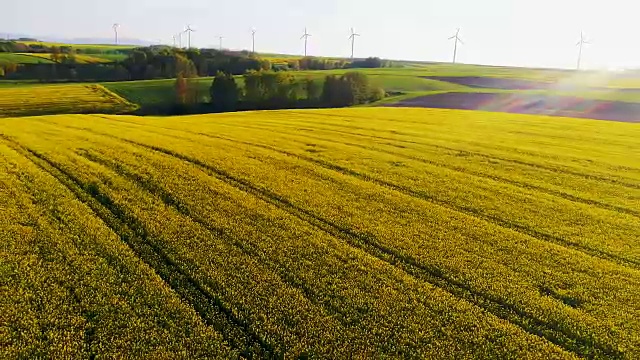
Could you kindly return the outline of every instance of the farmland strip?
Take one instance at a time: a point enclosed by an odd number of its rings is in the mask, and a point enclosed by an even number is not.
[[[413,197],[427,201],[432,203],[494,224],[544,241],[548,241],[596,257],[607,260],[636,269],[640,269],[640,262],[631,259],[627,259],[614,254],[597,249],[587,247],[571,242],[559,237],[505,220],[497,217],[480,213],[474,209],[457,206],[439,200],[424,192],[415,190],[405,186],[397,184],[384,180],[337,165],[321,160],[279,149],[270,146],[236,140],[215,135],[200,133],[202,136],[224,140],[265,149],[310,162],[321,166],[327,169],[335,171],[383,186],[400,192]]]
[[[633,259],[625,258],[610,252],[576,243],[555,235],[523,225],[518,224],[499,217],[482,213],[473,208],[458,206],[438,199],[426,192],[413,189],[407,186],[376,178],[370,175],[350,169],[321,160],[279,149],[270,146],[235,140],[229,138],[184,130],[179,131],[195,134],[209,138],[232,142],[264,149],[313,163],[327,169],[358,178],[400,192],[409,196],[429,202],[482,220],[522,234],[530,236],[539,240],[546,241],[596,257],[635,269],[640,268],[640,262]],[[86,128],[76,128],[94,133],[98,135],[113,137],[112,135],[102,133]],[[162,134],[145,128],[147,132]],[[130,142],[130,140],[114,137],[119,140]],[[188,141],[191,139],[183,138]],[[73,128],[75,126],[66,126]]]
[[[346,141],[341,141],[305,134],[305,138],[333,143],[391,155],[420,162],[427,164],[478,177],[501,182],[516,186],[525,189],[533,190],[544,193],[578,203],[589,205],[638,217],[640,217],[640,211],[621,206],[610,204],[600,201],[577,196],[561,191],[550,189],[540,186],[510,179],[502,176],[487,174],[461,167],[448,165],[447,164],[397,152],[385,150],[379,148]],[[276,130],[272,128],[237,124],[228,125],[238,128],[244,128],[271,132],[275,134],[283,134],[295,137],[300,135],[282,129]],[[179,131],[202,135],[209,136],[208,134],[199,132],[194,132],[186,130],[179,130]],[[154,127],[170,130],[178,131],[171,128],[148,125]],[[291,140],[304,146],[305,142],[301,140]]]
[[[259,253],[253,250],[231,234],[220,228],[213,226],[196,214],[184,203],[172,195],[161,186],[135,173],[130,171],[123,166],[115,162],[104,159],[91,152],[85,150],[76,152],[82,157],[111,169],[122,176],[138,184],[144,189],[150,193],[158,197],[167,205],[172,207],[182,214],[190,218],[194,221],[235,247],[248,256],[260,259],[262,263],[266,263],[272,271],[276,272],[283,282],[301,291],[310,302],[316,305],[325,307],[329,313],[342,313],[341,309],[327,305],[327,304],[317,301],[310,288],[288,271],[284,271]]]
[[[312,131],[317,130],[329,131],[368,138],[373,138],[417,145],[452,151],[461,152],[488,159],[492,159],[529,167],[581,177],[590,180],[604,181],[609,183],[634,189],[640,189],[640,184],[627,182],[628,179],[616,178],[584,173],[565,166],[561,167],[557,167],[540,163],[534,163],[506,157],[494,154],[489,154],[466,149],[462,150],[457,148],[418,141],[400,139],[376,135],[356,133],[342,130],[328,129],[312,123],[305,123],[305,127],[295,129],[300,130],[308,130]],[[344,125],[323,123],[322,125],[341,128],[371,131],[369,128]],[[292,125],[292,121],[282,122],[271,120],[263,121],[263,122],[281,125]],[[405,134],[395,131],[393,134],[408,136],[411,134]],[[484,144],[476,144],[477,146],[486,147]]]
[[[570,194],[564,191],[556,190],[537,185],[511,179],[502,176],[476,171],[463,167],[450,165],[446,163],[426,159],[422,157],[405,154],[350,142],[340,141],[330,139],[306,134],[304,138],[314,139],[354,147],[386,154],[420,162],[430,165],[439,167],[457,172],[508,184],[530,190],[537,191],[578,203],[594,206],[602,209],[614,211],[637,217],[640,217],[640,211],[630,208]],[[142,127],[149,131],[149,127],[167,130],[178,131],[193,134],[202,134],[204,133],[182,129],[178,129],[150,124],[142,124],[114,119],[114,121],[133,126]],[[258,129],[262,131],[268,131],[280,134],[288,134],[292,136],[300,136],[282,129],[276,131],[271,128],[234,123],[230,124],[221,123],[220,125],[235,128],[239,128]],[[297,143],[304,144],[304,141],[298,139]],[[390,143],[384,145],[396,146]],[[99,116],[111,120],[109,117]]]
[[[269,202],[332,235],[343,239],[353,246],[361,249],[385,262],[398,267],[409,274],[439,287],[453,295],[468,301],[502,319],[507,320],[530,334],[542,337],[566,350],[582,356],[592,355],[619,358],[624,357],[618,350],[598,344],[594,339],[588,336],[574,334],[558,333],[556,324],[544,322],[509,304],[489,294],[478,292],[467,285],[449,277],[439,269],[420,263],[411,257],[396,253],[393,249],[384,246],[378,243],[373,236],[356,232],[317,215],[292,203],[287,199],[264,188],[257,186],[246,180],[234,176],[224,170],[214,167],[199,160],[161,147],[149,145],[126,139],[118,139],[145,148],[169,155],[198,166],[231,185]]]
[[[345,335],[358,334],[361,330],[368,329],[374,333],[378,333],[378,329],[375,327],[363,327],[366,326],[371,326],[370,321],[378,322],[379,320],[383,320],[389,316],[393,316],[393,314],[388,312],[390,306],[396,311],[400,314],[404,314],[408,311],[415,312],[419,312],[419,314],[422,314],[423,319],[429,322],[429,317],[424,317],[426,309],[428,313],[433,315],[433,310],[429,311],[429,309],[433,309],[434,306],[441,309],[444,313],[448,313],[447,309],[454,309],[453,317],[447,316],[448,319],[459,319],[459,316],[462,316],[467,319],[469,314],[475,314],[477,319],[481,319],[478,324],[473,325],[473,329],[474,327],[480,324],[484,324],[487,320],[489,324],[493,324],[492,326],[498,325],[498,329],[502,330],[504,326],[506,331],[507,328],[509,334],[507,338],[511,338],[512,336],[516,335],[519,340],[518,344],[523,345],[525,341],[528,344],[537,344],[542,347],[550,349],[557,348],[550,343],[546,343],[543,339],[539,339],[535,336],[527,335],[526,332],[522,331],[515,326],[510,325],[502,325],[507,323],[496,320],[493,316],[487,315],[486,319],[484,315],[480,316],[481,314],[485,314],[481,310],[466,302],[462,301],[450,300],[455,298],[449,296],[445,291],[435,290],[431,285],[427,286],[427,283],[421,283],[425,285],[419,286],[420,282],[413,280],[408,276],[403,276],[397,279],[403,284],[413,284],[413,285],[406,287],[407,291],[406,293],[396,293],[393,297],[398,300],[403,299],[416,299],[414,300],[408,300],[413,303],[409,308],[404,305],[402,305],[402,301],[398,302],[394,300],[394,304],[398,304],[397,310],[395,305],[387,304],[387,306],[380,307],[379,309],[377,305],[373,305],[376,309],[381,311],[379,314],[377,311],[371,313],[367,313],[368,309],[371,309],[368,311],[373,311],[373,309],[366,305],[359,302],[363,300],[367,302],[367,303],[374,299],[365,297],[361,298],[349,299],[355,302],[348,302],[344,304],[356,311],[350,315],[352,316],[351,320],[358,320],[361,316],[366,315],[367,321],[362,323],[356,322],[354,323],[352,328],[349,329],[349,332],[342,334]],[[431,342],[423,342],[429,338],[433,339],[433,332],[438,333],[438,331],[432,330],[427,332],[430,336],[425,339],[424,336],[423,330],[420,330],[420,324],[426,326],[424,322],[416,322],[418,319],[411,316],[410,318],[411,322],[408,324],[406,330],[404,327],[404,323],[398,321],[398,319],[394,319],[391,323],[381,323],[384,327],[385,332],[392,329],[386,327],[390,325],[399,330],[402,329],[401,333],[405,336],[400,336],[396,338],[394,333],[390,333],[391,337],[398,340],[391,341],[391,343],[396,343],[396,341],[402,341],[398,343],[404,343],[409,340],[408,348],[401,348],[387,347],[384,342],[377,342],[375,336],[374,338],[367,332],[362,335],[365,335],[368,341],[374,340],[375,342],[364,343],[368,346],[366,349],[379,349],[376,351],[381,351],[385,353],[396,354],[401,357],[400,353],[401,354],[412,354],[414,350],[420,353],[420,354],[429,353],[430,346]],[[355,290],[354,288],[356,294],[363,294],[363,289],[366,294],[366,289],[370,286],[382,295],[388,291],[384,290],[397,286],[395,282],[392,282],[387,284],[375,282],[376,285],[360,283],[354,278],[349,275],[346,275],[352,278],[352,280],[356,280],[354,284],[359,285]],[[116,176],[112,176],[109,171],[104,171],[102,167],[95,167],[95,169],[89,172],[92,173],[95,171],[95,175],[97,175],[98,181],[105,184],[113,184],[114,187],[120,187],[114,184],[122,182]],[[77,137],[78,142],[73,142],[76,147],[77,145],[93,147],[94,144],[96,146],[95,139],[87,138],[81,133],[77,133],[78,139]],[[145,164],[144,158],[147,158],[146,154],[150,154],[153,152],[146,151],[136,152],[136,154],[132,157],[127,157],[123,158],[123,161],[127,161],[124,159],[136,159],[137,161],[141,161]],[[73,166],[67,168],[72,169],[69,171],[75,171],[76,166],[78,167],[78,171],[83,171],[79,169],[88,168],[86,167],[93,168],[93,166],[87,166],[90,162],[83,162],[82,161]],[[406,338],[406,336],[412,333],[418,335],[418,339],[420,339],[420,343],[426,345],[426,347],[413,347],[415,346],[410,344],[418,344],[414,342],[415,337]],[[144,194],[142,198],[132,199],[131,205],[135,207],[137,202],[142,202],[145,204],[150,204],[149,200]],[[456,326],[456,328],[452,328],[445,319],[445,323],[439,323],[446,326],[442,327],[443,331],[448,331],[444,329],[450,329],[454,331],[454,334],[456,329],[461,327],[465,328],[468,326],[461,324]],[[329,288],[326,288],[319,294],[332,296],[339,295],[336,299],[340,298],[340,295],[331,293],[331,280],[329,280]],[[437,293],[439,295],[435,298],[440,298],[446,301],[441,304],[435,305],[437,304],[430,303],[436,299],[430,298]],[[361,273],[369,280],[369,273],[363,272],[363,268],[359,267],[365,264],[362,264],[355,269],[359,275]],[[127,194],[125,195],[128,199],[130,194],[136,193],[137,198],[137,191],[133,190],[134,187],[130,188],[127,185]],[[111,142],[111,144],[108,142],[103,143],[100,140],[101,145],[110,147],[117,146],[118,142]],[[305,324],[305,334],[312,327],[316,324],[312,323]],[[386,274],[400,274],[401,272],[396,270],[392,271],[386,270],[383,272]],[[377,262],[368,260],[367,259],[366,263],[374,266],[374,268],[378,268],[378,265],[373,265]],[[388,298],[386,302],[382,297],[376,302],[370,304],[372,305],[380,302],[384,303],[388,302]],[[335,342],[330,343],[335,345],[330,348],[333,349],[340,349],[340,344],[335,344]],[[467,343],[466,337],[464,338],[460,338],[458,343]],[[163,168],[164,161],[160,160],[160,162],[156,164],[160,166],[159,170]],[[424,304],[420,302],[414,304],[414,301],[426,300],[429,299],[429,302],[425,302]],[[37,138],[24,137],[30,143]],[[177,161],[173,160],[174,166],[183,163],[182,161]],[[161,207],[156,210],[148,209],[149,212],[162,211]],[[162,229],[163,225],[160,225],[159,231],[166,231],[169,229]],[[494,339],[502,344],[502,337]],[[111,192],[111,185],[107,185],[106,190]],[[157,153],[169,159],[173,157],[171,157],[164,154]],[[127,209],[131,211],[134,210],[127,207],[129,206],[123,203],[122,206],[129,208]],[[332,257],[334,253],[327,253],[327,257]],[[146,223],[147,220],[142,220],[143,218],[146,219],[146,216],[141,214],[144,217],[140,219]],[[286,241],[283,241],[287,243],[295,239],[290,239]],[[363,305],[366,307],[358,307],[358,303]],[[112,155],[119,157],[115,151]],[[120,199],[116,192],[114,196],[119,199]],[[214,256],[214,253],[210,251],[210,256]],[[461,308],[465,310],[461,312],[458,310],[456,310]],[[472,329],[470,335],[476,333]],[[356,341],[360,342],[359,337],[356,337]],[[345,255],[340,256],[348,256],[350,259],[352,255]],[[206,174],[202,174],[207,178],[210,178]],[[378,278],[378,275],[370,274],[377,278]],[[437,325],[434,329],[441,329]],[[453,335],[454,339],[460,335]],[[321,250],[320,253],[324,254],[326,252]],[[392,265],[387,267],[395,269]],[[487,353],[481,351],[477,354]],[[88,176],[85,173],[83,176],[84,177]],[[93,176],[89,175],[89,178],[93,178]],[[354,250],[354,255],[358,251]],[[229,260],[234,259],[233,257],[230,257]],[[385,277],[387,281],[391,279]],[[443,297],[441,294],[448,295]],[[223,270],[222,268],[218,268],[218,270]],[[419,289],[420,293],[415,291]],[[361,310],[364,313],[359,314]],[[346,349],[351,349],[352,344],[350,347]],[[169,161],[165,164],[169,165]],[[442,306],[447,303],[449,305]],[[457,304],[465,304],[459,306]],[[428,308],[424,308],[425,304]],[[412,351],[405,352],[410,349]],[[354,304],[357,307],[353,308]],[[52,142],[56,140],[51,139]],[[202,268],[203,271],[207,269]],[[55,143],[51,143],[52,146]],[[40,144],[36,145],[40,147]],[[326,250],[330,250],[328,247]],[[223,264],[222,267],[226,267]],[[308,278],[307,280],[313,280]],[[436,313],[440,315],[440,312]],[[380,315],[383,318],[379,318]],[[324,322],[327,320],[321,320]],[[383,338],[389,338],[384,336]],[[493,340],[491,344],[494,344]],[[522,350],[516,350],[519,352]],[[86,179],[84,182],[87,183]],[[342,264],[339,265],[341,268]],[[326,292],[328,289],[329,293]],[[406,278],[408,280],[403,280]],[[359,292],[356,290],[361,290]],[[410,330],[412,332],[407,332]],[[186,164],[189,163],[184,162]],[[176,218],[174,221],[178,219]],[[184,239],[188,241],[188,239]],[[355,314],[355,318],[353,317]],[[359,326],[363,326],[362,328]],[[61,152],[64,153],[65,151]],[[65,163],[67,162],[63,161]],[[483,327],[485,326],[481,325]]]
[[[14,149],[28,158],[45,171],[49,173],[76,195],[78,199],[89,206],[122,240],[178,294],[193,307],[206,323],[221,332],[230,345],[244,353],[255,353],[259,355],[273,354],[273,348],[250,330],[243,321],[235,317],[231,311],[227,309],[221,300],[189,275],[174,261],[150,237],[145,227],[134,218],[127,214],[94,184],[86,184],[40,153],[24,147],[6,136],[0,135],[4,139],[12,143]]]

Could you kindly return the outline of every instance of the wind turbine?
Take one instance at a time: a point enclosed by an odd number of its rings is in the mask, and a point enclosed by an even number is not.
[[[464,45],[464,42],[460,39],[459,35],[460,31],[460,28],[458,28],[455,35],[452,36],[448,39],[450,40],[455,39],[454,50],[453,61],[454,65],[456,63],[457,53],[458,42],[459,42]]]
[[[187,25],[185,30],[183,31],[188,33],[188,49],[191,49],[191,33],[195,31],[191,27],[191,25]]]
[[[307,57],[307,47],[308,39],[311,35],[307,33],[307,29],[306,27],[303,35],[302,35],[300,39],[303,39],[303,37],[305,41],[305,45],[304,56]]]
[[[256,29],[252,29],[252,53],[256,54],[255,53],[255,35],[257,31]]]
[[[581,66],[581,62],[582,56],[583,46],[586,45],[591,44],[586,39],[583,32],[581,32],[580,41],[575,45],[578,46],[579,46],[579,54],[577,64],[577,68],[579,71]]]
[[[222,36],[217,37],[219,38],[219,50],[222,51],[223,47],[223,45],[222,45],[224,37]]]
[[[115,44],[118,45],[118,29],[120,26],[120,24],[116,23],[112,25],[112,27],[114,31],[115,35]]]
[[[355,33],[353,28],[351,28],[351,34],[349,37],[349,38],[351,41],[352,48],[351,51],[351,58],[353,61],[354,56],[354,52],[355,38],[361,36],[360,34]]]
[[[175,49],[176,45],[176,35],[174,35],[172,36],[173,42],[173,46]]]

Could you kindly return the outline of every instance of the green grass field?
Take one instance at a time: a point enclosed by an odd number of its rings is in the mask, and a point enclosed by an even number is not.
[[[9,63],[22,64],[49,63],[53,63],[50,54],[42,53],[0,53],[0,65]],[[76,61],[81,64],[92,63],[109,63],[126,59],[127,55],[123,54],[93,54],[89,55],[85,54],[76,54]]]
[[[617,101],[639,103],[640,99],[640,91],[627,91],[619,87],[623,85],[633,89],[634,81],[640,81],[631,77],[626,79],[617,78],[614,73],[582,73],[579,77],[572,72],[548,70],[541,70],[463,65],[439,64],[426,64],[421,67],[368,69],[357,69],[368,75],[372,84],[389,92],[402,92],[372,105],[391,104],[398,101],[415,97],[445,92],[452,92],[532,94],[575,97],[594,100]],[[104,87],[142,108],[160,106],[171,104],[175,101],[174,79],[117,82],[103,83]],[[498,78],[543,81],[556,81],[563,75],[561,82],[564,86],[554,90],[503,90],[466,87],[448,82],[424,78],[428,76],[478,76]],[[322,80],[328,75],[340,75],[352,70],[341,69],[326,71],[297,71],[289,73],[298,78],[308,78]],[[199,101],[208,102],[212,78],[207,77],[194,79]],[[10,54],[4,55],[19,56],[30,61],[38,61],[36,57]],[[81,55],[106,61],[101,59],[103,55]],[[0,87],[12,87],[5,82],[0,82]],[[238,76],[238,84],[242,87],[242,77]],[[596,88],[588,88],[587,85],[599,86]],[[575,87],[569,90],[571,84]]]
[[[114,82],[102,83],[103,86],[128,100],[141,106],[150,106],[174,103],[176,99],[175,94],[175,79],[162,79],[160,80],[128,81],[120,82]],[[208,101],[209,97],[209,89],[214,78],[198,78],[192,80],[195,82],[199,96],[202,101]]]
[[[271,357],[294,358],[562,358],[631,359],[640,356],[640,127],[631,124],[546,117],[445,110],[366,108],[359,109],[257,112],[160,118],[92,115],[70,115],[0,119],[0,219],[2,298],[2,358],[174,357],[197,358]]]
[[[91,56],[102,59],[109,60],[110,62],[114,62],[123,61],[127,59],[128,55],[119,53],[115,54],[106,53],[102,53],[100,54],[92,54]]]
[[[53,61],[48,58],[36,57],[28,55],[23,54],[7,53],[0,53],[0,65],[3,65],[11,63],[14,64],[25,64],[48,63],[53,63]]]
[[[101,56],[80,54],[75,54],[75,61],[80,64],[110,63],[114,61],[107,58]],[[31,57],[35,57],[41,59],[49,60],[52,62],[51,58],[51,54],[45,53],[21,53],[20,55]]]
[[[174,79],[163,79],[161,80],[153,80],[120,82],[102,83],[106,88],[141,106],[150,106],[175,102]],[[380,75],[373,72],[365,71],[370,77],[372,85],[383,88],[387,91],[419,92],[430,91],[465,91],[466,87],[446,82],[390,73]],[[349,70],[339,70],[335,71],[304,71],[290,72],[297,78],[308,78],[323,81],[328,74],[342,75]],[[194,78],[199,96],[203,101],[209,101],[209,91],[213,78]],[[239,86],[242,86],[242,78],[240,75],[237,79]]]
[[[372,85],[381,87],[390,92],[404,92],[404,95],[385,100],[379,104],[391,102],[401,98],[415,97],[443,91],[454,92],[505,92],[529,94],[538,94],[579,97],[588,99],[599,100],[634,102],[640,102],[640,92],[626,92],[615,88],[595,90],[578,88],[574,90],[503,90],[471,88],[447,82],[427,79],[422,76],[463,76],[464,71],[480,74],[477,66],[460,65],[454,74],[450,65],[439,65],[428,71],[419,69],[403,68],[357,69],[369,75]],[[151,106],[175,101],[174,87],[175,81],[172,79],[156,80],[110,83],[102,84],[107,88],[141,106]],[[341,75],[350,70],[341,69],[325,71],[301,71],[291,72],[296,78],[308,78],[322,80],[328,75]],[[197,92],[202,100],[207,101],[212,78],[201,78],[193,80],[197,83]],[[482,76],[499,77],[501,73],[506,78],[516,78],[517,70],[511,70],[511,74],[506,70],[499,68]],[[527,76],[520,74],[518,79],[530,80],[535,79],[539,80],[550,74],[539,73],[535,75],[531,74]],[[567,81],[577,81],[570,77]],[[241,77],[237,77],[241,86]],[[474,70],[464,70],[470,68]]]
[[[99,85],[75,84],[65,84],[61,85],[49,84],[45,85],[39,84],[21,84],[16,85],[0,85],[0,117],[72,113],[127,113],[135,110],[137,106]]]

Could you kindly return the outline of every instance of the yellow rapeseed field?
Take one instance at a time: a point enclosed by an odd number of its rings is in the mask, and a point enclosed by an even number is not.
[[[91,64],[108,63],[113,62],[108,59],[102,58],[96,55],[74,54],[74,58],[76,63],[83,64]],[[51,60],[53,54],[47,53],[18,53],[26,56],[30,56]]]
[[[0,119],[0,242],[1,246],[0,358],[146,357],[151,358],[349,358],[634,359],[640,356],[640,128],[635,124],[451,110],[361,108],[334,110],[276,111],[156,118],[108,115],[67,115]]]
[[[61,85],[27,85],[15,87],[6,87],[0,88],[0,118],[5,117],[31,115],[41,115],[61,113],[121,113],[135,110],[138,107],[100,85],[74,84],[63,84]]]

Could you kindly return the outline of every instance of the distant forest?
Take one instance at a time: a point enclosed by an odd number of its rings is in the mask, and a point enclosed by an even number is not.
[[[121,49],[95,46],[95,48],[63,46],[50,46],[39,44],[27,44],[11,41],[0,42],[0,53],[31,53],[48,54],[53,63],[22,64],[10,63],[0,64],[0,78],[11,80],[34,80],[44,82],[77,81],[119,81],[176,78],[178,74],[185,71],[196,77],[214,76],[219,72],[235,75],[240,75],[252,71],[324,70],[348,68],[375,68],[389,66],[390,64],[378,58],[370,58],[350,62],[339,60],[307,57],[299,59],[294,58],[275,64],[246,51],[239,52],[210,49],[180,49],[164,46],[155,46],[130,49]],[[81,54],[103,54],[107,55],[120,54],[127,56],[124,60],[107,63],[78,63],[75,58]]]

